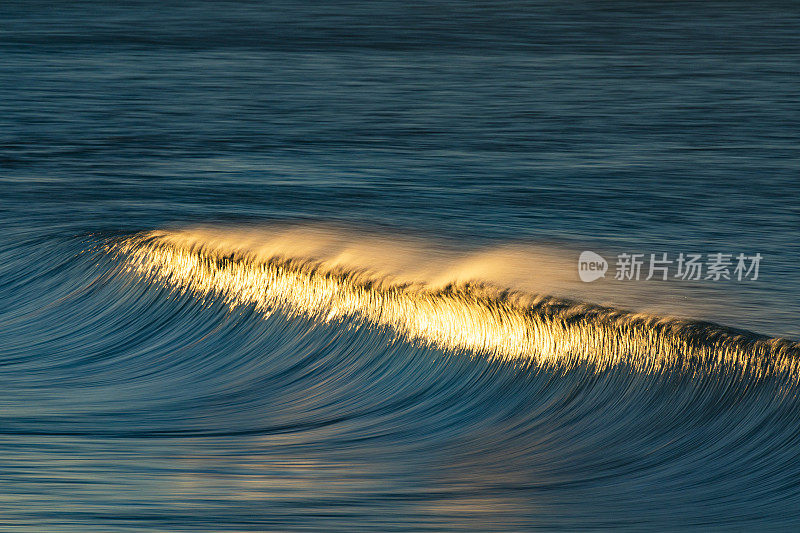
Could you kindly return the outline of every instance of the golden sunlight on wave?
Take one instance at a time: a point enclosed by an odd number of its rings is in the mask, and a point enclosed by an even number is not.
[[[633,314],[618,310],[464,282],[458,273],[433,275],[429,267],[443,251],[427,250],[408,239],[403,247],[416,253],[390,254],[385,244],[366,239],[344,248],[333,234],[315,240],[290,229],[265,240],[256,233],[197,230],[150,232],[109,245],[109,252],[120,258],[128,271],[147,279],[204,298],[210,296],[223,299],[231,307],[248,303],[267,315],[276,311],[307,316],[323,321],[354,318],[379,327],[386,327],[407,339],[447,350],[463,350],[488,357],[566,370],[586,363],[597,369],[623,364],[645,372],[679,368],[696,372],[719,371],[757,376],[777,374],[797,376],[798,345],[788,340],[761,337],[702,322],[644,314]],[[459,267],[470,277],[476,276],[469,260]],[[491,266],[491,261],[477,261],[473,265]],[[365,261],[371,268],[357,267]]]

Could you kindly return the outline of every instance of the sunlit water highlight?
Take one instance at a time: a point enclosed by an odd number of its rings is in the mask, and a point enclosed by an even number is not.
[[[800,348],[796,342],[776,338],[772,339],[703,322],[634,313],[553,298],[546,295],[530,295],[484,284],[446,284],[443,288],[363,269],[345,269],[338,260],[329,262],[303,255],[303,243],[287,239],[272,240],[272,247],[262,245],[234,231],[222,238],[205,230],[187,230],[176,232],[149,232],[110,245],[108,250],[127,264],[130,271],[152,281],[194,294],[199,299],[220,298],[231,306],[252,304],[262,313],[282,312],[297,313],[323,321],[354,317],[375,326],[387,327],[402,337],[443,349],[464,350],[494,358],[566,370],[586,363],[599,370],[622,363],[645,373],[672,369],[743,374],[751,378],[777,374],[796,380]]]

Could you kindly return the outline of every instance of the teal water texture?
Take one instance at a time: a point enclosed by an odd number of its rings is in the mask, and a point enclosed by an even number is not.
[[[793,2],[514,2],[487,4],[444,2],[109,2],[3,2],[0,6],[0,433],[0,529],[15,531],[252,531],[791,530],[800,526],[800,402],[795,368],[799,327],[800,120],[796,74],[800,67],[800,8]],[[576,257],[586,249],[613,259],[618,253],[760,253],[764,257],[758,281],[579,282]]]

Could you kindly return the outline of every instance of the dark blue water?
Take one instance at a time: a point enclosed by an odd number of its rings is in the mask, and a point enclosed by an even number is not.
[[[345,228],[353,241],[366,232],[447,244],[449,249],[491,249],[514,242],[580,253],[759,253],[764,256],[758,281],[670,283],[647,303],[675,308],[691,295],[685,315],[772,336],[800,339],[800,174],[800,8],[795,2],[339,2],[5,2],[0,5],[0,436],[0,529],[15,531],[374,531],[654,529],[789,530],[800,527],[800,390],[790,375],[757,377],[702,371],[641,372],[635,365],[582,366],[559,372],[534,364],[524,369],[476,353],[417,342],[354,317],[327,322],[309,315],[261,310],[144,281],[124,269],[104,246],[144,231],[204,226],[262,228],[313,223]],[[640,281],[629,285],[638,293],[660,283]]]

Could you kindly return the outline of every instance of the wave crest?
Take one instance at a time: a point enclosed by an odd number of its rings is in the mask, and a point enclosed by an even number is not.
[[[302,314],[322,321],[356,319],[378,327],[387,327],[403,338],[447,350],[463,350],[488,357],[565,370],[587,364],[599,370],[624,364],[642,372],[660,372],[677,369],[694,372],[721,372],[752,377],[780,375],[796,380],[800,345],[789,340],[762,336],[705,322],[632,312],[546,296],[525,293],[483,283],[459,282],[435,285],[416,279],[404,279],[361,268],[343,266],[341,262],[303,256],[302,246],[292,246],[290,241],[264,250],[248,240],[210,238],[204,231],[157,231],[140,234],[109,244],[106,250],[122,261],[126,271],[156,283],[203,298],[221,298],[230,306],[253,305],[262,313]]]

